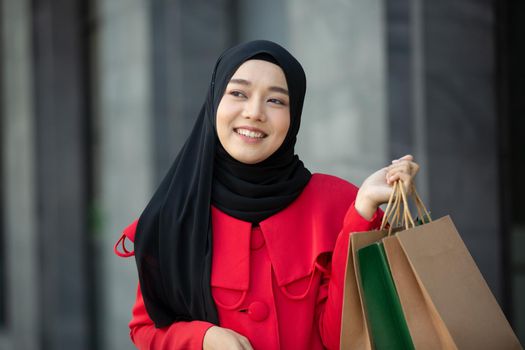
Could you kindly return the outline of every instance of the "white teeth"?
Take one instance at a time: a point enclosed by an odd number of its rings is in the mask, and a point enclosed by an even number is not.
[[[266,135],[262,134],[264,133],[252,131],[244,129],[236,129],[236,131],[238,134],[252,138],[262,138]]]

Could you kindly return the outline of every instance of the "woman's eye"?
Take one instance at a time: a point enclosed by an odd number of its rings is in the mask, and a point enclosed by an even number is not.
[[[287,104],[283,101],[278,99],[272,99],[274,98],[268,100],[269,102],[281,105],[285,105]]]
[[[245,95],[241,92],[233,90],[233,91],[230,92],[230,96],[231,95],[235,97],[245,97]]]

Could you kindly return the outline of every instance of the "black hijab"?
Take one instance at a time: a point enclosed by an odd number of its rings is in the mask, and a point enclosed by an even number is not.
[[[293,152],[299,127],[306,86],[305,74],[299,62],[286,50],[273,42],[258,40],[236,46],[224,52],[216,62],[207,96],[191,133],[168,172],[140,217],[135,238],[135,255],[141,289],[148,314],[158,328],[167,326],[176,321],[203,320],[218,324],[218,317],[211,293],[210,281],[212,256],[211,211],[212,204],[229,215],[255,224],[285,208],[297,198],[310,179],[311,174]],[[290,96],[290,126],[284,142],[276,152],[260,163],[249,165],[237,161],[226,152],[218,140],[216,129],[216,111],[230,78],[244,61],[255,58],[266,60],[279,65],[285,74]]]

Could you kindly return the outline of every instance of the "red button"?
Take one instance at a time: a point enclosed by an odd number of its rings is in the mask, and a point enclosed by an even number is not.
[[[247,313],[252,320],[260,322],[261,321],[265,320],[268,316],[269,311],[268,307],[265,303],[257,301],[258,302],[253,302],[249,305]]]
[[[259,249],[264,246],[265,242],[264,237],[260,228],[256,227],[252,229],[252,231],[250,245],[251,250],[255,250]]]

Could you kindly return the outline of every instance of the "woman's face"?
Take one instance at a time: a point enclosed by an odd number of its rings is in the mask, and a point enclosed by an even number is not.
[[[234,159],[247,164],[253,164],[263,161],[275,152],[283,143],[290,125],[290,114],[288,89],[284,73],[280,67],[270,62],[255,59],[244,62],[233,75],[226,88],[217,110],[217,129],[218,137],[223,147]]]

